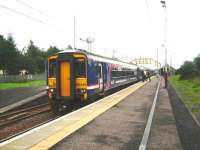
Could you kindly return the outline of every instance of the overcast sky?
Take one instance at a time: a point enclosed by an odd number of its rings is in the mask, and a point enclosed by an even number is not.
[[[111,57],[113,50],[118,51],[114,54],[119,58],[125,60],[129,60],[140,57],[151,57],[156,59],[156,52],[158,47],[159,55],[159,61],[163,63],[164,61],[164,47],[162,47],[164,40],[164,10],[159,0],[50,0],[0,0],[0,34],[7,36],[11,32],[15,40],[18,48],[20,49],[27,46],[28,42],[32,39],[37,46],[45,49],[52,45],[61,48],[66,48],[69,44],[73,46],[74,20],[74,16],[76,16],[76,47],[78,48],[87,49],[87,44],[84,42],[79,40],[80,38],[85,39],[89,37],[96,39],[92,45],[92,52],[104,55]],[[166,0],[167,8],[167,38],[168,64],[172,59],[172,64],[177,68],[186,60],[191,60],[200,53],[200,1],[198,0]],[[1,7],[6,7],[29,16],[31,19]],[[28,6],[23,5],[22,2],[28,5]]]

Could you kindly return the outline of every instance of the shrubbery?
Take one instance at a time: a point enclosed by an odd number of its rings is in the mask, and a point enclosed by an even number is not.
[[[194,77],[200,75],[200,55],[199,55],[192,61],[185,61],[181,67],[176,71],[176,74],[180,74],[180,78],[182,79],[186,79]]]

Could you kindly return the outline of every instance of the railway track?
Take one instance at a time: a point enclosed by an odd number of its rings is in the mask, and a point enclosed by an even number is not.
[[[52,121],[60,117],[61,116],[55,116],[55,117],[50,119],[46,121],[31,127],[24,130],[20,132],[17,132],[17,133],[10,136],[8,136],[2,139],[0,139],[0,143],[1,143],[14,137],[24,133],[35,128],[47,123]]]
[[[0,115],[0,142],[6,141],[7,140],[18,135],[28,131],[34,128],[53,120],[56,118],[60,117],[59,116],[55,116],[51,110],[49,103],[44,103],[39,105],[26,108],[19,109],[2,115]]]
[[[5,114],[4,115],[0,115],[0,128],[3,128],[13,124],[24,119],[37,115],[43,113],[50,111],[51,111],[50,107],[48,103],[44,103],[46,104],[43,104],[36,106],[31,107],[19,110]]]

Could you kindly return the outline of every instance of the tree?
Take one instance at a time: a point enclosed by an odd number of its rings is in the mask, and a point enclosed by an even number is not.
[[[5,73],[10,74],[18,74],[19,72],[20,65],[19,67],[19,65],[20,53],[16,47],[16,45],[13,38],[11,34],[10,34],[6,40],[1,34],[0,37],[0,69],[3,70],[4,75]]]
[[[47,57],[56,53],[60,52],[60,50],[55,46],[51,47],[53,46],[50,46],[47,51],[47,53],[46,51]]]
[[[5,58],[6,52],[6,40],[1,34],[0,37],[0,70],[3,70],[3,74],[5,74],[6,70],[6,56]]]
[[[26,64],[25,69],[29,71],[28,72],[33,74],[37,73],[41,73],[44,72],[45,68],[45,60],[46,56],[45,52],[43,52],[35,45],[34,45],[33,41],[30,41],[30,42],[28,46],[27,51],[25,55],[26,59],[25,57]]]
[[[200,72],[200,55],[197,55],[199,56],[195,58],[194,61],[193,61],[196,68],[199,74]]]
[[[196,75],[197,74],[194,63],[191,61],[185,61],[183,65],[180,67],[179,72],[181,76],[180,75],[181,79],[184,79],[192,77]]]
[[[73,49],[71,45],[67,45],[69,46],[65,49]]]

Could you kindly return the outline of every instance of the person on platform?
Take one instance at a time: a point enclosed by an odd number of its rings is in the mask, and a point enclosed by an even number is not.
[[[166,71],[164,71],[163,75],[165,83],[165,88],[167,88],[168,84],[168,72]]]
[[[146,78],[144,71],[140,72],[142,73],[142,80],[143,82],[147,79]]]
[[[149,80],[150,82],[151,80],[150,75],[150,71],[147,71],[147,77]]]

